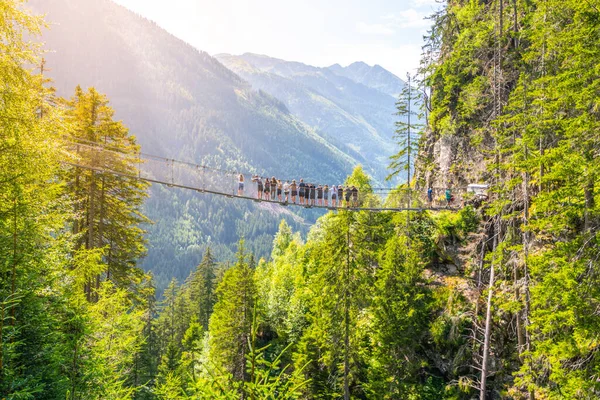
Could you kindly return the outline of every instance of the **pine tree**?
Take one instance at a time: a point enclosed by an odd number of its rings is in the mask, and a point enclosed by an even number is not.
[[[422,390],[421,383],[427,381],[427,376],[421,376],[422,366],[425,361],[424,353],[421,348],[428,328],[429,309],[432,298],[422,276],[422,265],[415,251],[406,247],[406,238],[394,235],[386,244],[377,274],[373,302],[373,311],[372,336],[374,352],[369,370],[369,389],[373,396],[381,396],[385,398],[399,398],[409,393],[418,393]]]
[[[245,365],[248,352],[248,340],[250,336],[252,323],[252,317],[257,295],[254,279],[254,270],[250,267],[249,256],[244,250],[244,241],[240,241],[236,264],[225,272],[222,280],[217,287],[217,301],[214,307],[214,311],[210,319],[209,330],[210,361],[218,368],[231,373],[235,380],[242,381],[246,379]]]
[[[421,94],[416,87],[413,87],[414,78],[407,74],[407,82],[399,96],[396,105],[396,115],[399,119],[396,123],[395,138],[399,148],[398,152],[390,157],[390,164],[388,167],[391,171],[386,179],[389,180],[395,177],[406,169],[406,181],[409,188],[411,183],[411,173],[418,150],[418,143],[422,126],[419,122],[419,108],[421,105]]]
[[[209,322],[213,309],[215,301],[214,287],[216,278],[215,273],[216,263],[212,254],[210,247],[208,247],[201,262],[191,276],[188,283],[188,289],[189,291],[191,312],[197,319],[202,326],[204,330],[208,329]]]
[[[313,294],[308,299],[306,319],[310,322],[298,344],[298,348],[303,351],[294,354],[295,363],[298,368],[308,364],[305,370],[306,378],[313,378],[305,388],[306,396],[322,396],[338,398],[345,398],[365,396],[364,388],[366,359],[362,346],[363,341],[367,340],[365,330],[358,327],[366,325],[368,318],[369,294],[372,289],[374,265],[367,261],[372,258],[370,246],[378,242],[380,233],[366,226],[369,220],[368,213],[343,212],[336,215],[330,213],[319,220],[318,228],[313,230],[309,236],[306,252],[310,255],[306,268],[306,290]],[[370,186],[369,179],[358,166],[346,182],[363,188],[361,192],[368,198]],[[363,248],[367,231],[371,231],[371,241]]]
[[[158,336],[156,330],[155,322],[158,312],[156,305],[155,290],[153,278],[151,273],[144,282],[140,292],[143,302],[139,308],[142,312],[143,325],[143,329],[141,334],[143,342],[139,352],[135,355],[134,366],[130,375],[130,385],[134,387],[141,387],[143,391],[136,393],[136,398],[141,399],[149,398],[148,388],[152,386],[158,373],[158,361],[160,357],[159,349]]]
[[[139,149],[134,136],[129,135],[123,123],[113,120],[114,112],[108,105],[108,99],[91,87],[86,93],[78,86],[73,98],[66,103],[69,120],[74,128],[69,134],[70,147],[73,151],[74,163],[83,167],[74,166],[65,176],[75,207],[76,217],[73,222],[73,232],[79,239],[79,247],[87,249],[105,248],[104,260],[106,264],[106,270],[92,278],[85,285],[84,289],[89,300],[97,300],[94,290],[98,289],[102,279],[110,280],[122,288],[133,282],[141,282],[143,275],[141,270],[136,267],[136,262],[145,252],[142,224],[149,222],[141,212],[141,207],[145,198],[148,184],[133,178],[115,175],[112,171],[136,176]],[[106,151],[100,151],[103,147]]]
[[[185,309],[181,306],[182,300],[182,288],[178,285],[177,281],[174,277],[163,294],[163,298],[159,307],[160,313],[155,322],[159,343],[161,358],[159,365],[159,375],[163,378],[169,373],[174,373],[179,362],[181,354],[181,341],[189,323],[187,319],[189,314],[181,312]]]

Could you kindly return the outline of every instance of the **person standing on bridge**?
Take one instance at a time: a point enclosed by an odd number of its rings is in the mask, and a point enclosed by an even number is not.
[[[290,186],[291,194],[291,198],[293,203],[296,204],[297,188],[296,180],[292,180],[292,184]]]
[[[353,207],[357,208],[358,206],[358,194],[359,192],[357,187],[356,186],[352,186],[351,190],[352,194]]]
[[[299,185],[299,201],[300,205],[304,205],[305,195],[306,184],[305,184],[303,179],[301,177]]]
[[[447,202],[447,206],[451,206],[450,205],[453,200],[453,198],[451,188],[447,188],[445,192],[445,197]]]
[[[280,203],[281,201],[282,203],[282,187],[283,185],[281,180],[277,180],[277,197]]]
[[[429,187],[427,191],[427,197],[429,205],[431,206],[433,201],[433,191],[431,187]]]
[[[331,203],[332,207],[336,207],[337,205],[337,187],[336,185],[332,185],[331,190],[332,194],[331,195]]]
[[[263,192],[265,201],[270,199],[270,181],[268,177],[265,180],[264,187],[264,191]]]
[[[289,180],[285,180],[287,181],[283,184],[284,198],[285,203],[288,203],[289,199],[290,185]]]
[[[254,175],[252,179],[257,185],[257,199],[262,199],[263,191],[263,183],[261,178],[257,175]]]
[[[317,193],[317,205],[322,206],[323,194],[323,186],[320,184],[319,184],[316,189]]]
[[[327,206],[328,206],[329,200],[329,186],[326,184],[323,188],[324,205]]]
[[[244,176],[243,174],[239,174],[238,181],[238,196],[242,196],[243,195],[244,187]]]
[[[277,187],[277,181],[275,177],[273,176],[271,179],[271,192],[270,190],[271,196],[271,200],[274,201],[275,201],[276,197]]]
[[[345,197],[346,207],[350,207],[350,203],[351,193],[352,190],[350,186],[347,186],[344,191]]]
[[[338,188],[338,207],[342,207],[343,205],[343,198],[344,190],[343,185],[339,185]]]

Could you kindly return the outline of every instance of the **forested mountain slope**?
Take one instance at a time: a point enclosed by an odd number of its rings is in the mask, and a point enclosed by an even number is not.
[[[491,187],[489,204],[479,232],[460,248],[465,277],[471,281],[472,295],[468,303],[449,312],[446,317],[456,326],[465,326],[467,359],[460,360],[458,351],[448,371],[464,387],[464,399],[477,392],[480,399],[514,398],[522,399],[595,399],[600,397],[598,344],[600,340],[599,294],[600,202],[600,83],[598,70],[600,57],[600,3],[596,1],[557,0],[539,1],[452,1],[433,17],[434,24],[425,48],[430,60],[422,71],[431,90],[431,110],[428,129],[421,143],[417,172],[419,184],[445,187],[476,182],[488,183]]]
[[[139,141],[144,152],[212,166],[277,176],[299,177],[331,183],[341,181],[355,162],[323,139],[292,115],[282,103],[265,93],[256,90],[209,55],[195,49],[148,21],[108,0],[33,0],[27,4],[37,12],[45,14],[51,28],[43,32],[42,40],[46,43],[46,74],[53,79],[59,95],[70,96],[76,85],[93,86],[108,96],[117,118],[122,119]],[[249,247],[261,255],[268,254],[272,237],[282,216],[277,210],[266,210],[242,203],[155,188],[147,205],[148,215],[156,224],[149,227],[149,250],[144,266],[155,271],[159,287],[164,287],[172,275],[183,279],[196,264],[208,240],[213,243],[219,259],[230,256],[239,236],[246,235]],[[298,228],[302,227],[288,216],[288,220]],[[225,235],[219,227],[228,227]]]
[[[238,56],[223,54],[215,56],[225,65],[252,84],[254,88],[263,90],[281,100],[291,112],[319,132],[329,141],[341,150],[359,160],[374,178],[382,182],[387,175],[386,167],[395,148],[393,139],[395,102],[404,85],[403,81],[379,66],[371,67],[363,63],[355,63],[345,68],[339,67],[320,68],[297,62],[292,62],[261,55],[248,53]]]

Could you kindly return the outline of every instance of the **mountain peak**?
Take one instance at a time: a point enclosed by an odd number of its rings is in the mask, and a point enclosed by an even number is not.
[[[363,67],[371,68],[368,64],[362,61],[357,61],[352,63],[346,68],[351,68],[356,67],[365,68]]]
[[[335,64],[327,68],[333,73],[349,79],[392,96],[395,97],[401,92],[404,86],[404,81],[389,71],[377,64],[372,67],[362,61],[356,61],[344,68],[339,66],[339,64]]]

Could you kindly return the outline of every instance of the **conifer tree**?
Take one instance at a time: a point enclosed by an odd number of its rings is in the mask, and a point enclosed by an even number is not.
[[[148,395],[147,388],[152,386],[157,375],[158,371],[158,361],[160,357],[158,340],[155,321],[158,311],[156,306],[155,289],[152,275],[150,274],[144,282],[140,292],[142,303],[139,308],[142,313],[143,327],[141,334],[143,342],[139,351],[135,356],[133,369],[131,373],[130,384],[134,387],[143,387],[141,392],[136,393],[136,398],[146,399]]]
[[[22,0],[8,0],[0,2],[0,85],[2,92],[0,110],[0,398],[31,398],[43,393],[50,398],[64,398],[66,384],[60,368],[64,355],[63,348],[57,345],[64,340],[60,328],[62,322],[64,294],[59,282],[66,257],[64,250],[66,240],[61,235],[61,229],[68,215],[66,209],[60,206],[61,184],[56,178],[60,159],[61,141],[57,134],[60,112],[51,105],[52,92],[43,85],[44,81],[32,71],[31,66],[40,64],[39,46],[32,41],[39,35],[43,24],[41,18],[32,16],[22,10]],[[48,111],[43,115],[39,115],[42,108]]]
[[[422,276],[422,266],[415,251],[406,247],[406,238],[395,234],[387,241],[377,273],[373,303],[373,350],[372,364],[369,369],[369,388],[374,397],[385,393],[385,398],[399,398],[409,393],[418,393],[422,388],[420,384],[427,381],[427,376],[420,376],[424,359],[424,352],[420,350],[428,327],[429,308],[431,301],[429,291]]]
[[[160,347],[159,379],[164,379],[167,375],[176,373],[181,356],[181,341],[189,323],[188,319],[189,315],[186,311],[182,295],[183,291],[174,277],[163,294],[163,299],[160,304],[160,313],[155,323]]]
[[[75,208],[76,217],[73,222],[73,232],[78,238],[79,247],[87,249],[106,248],[104,259],[106,267],[102,274],[98,274],[87,282],[84,289],[89,300],[97,299],[93,292],[98,289],[102,279],[110,280],[121,287],[125,287],[133,281],[140,282],[143,275],[141,270],[136,267],[136,262],[145,252],[142,224],[149,221],[141,212],[141,207],[146,196],[147,184],[136,179],[114,175],[111,171],[136,175],[139,149],[134,136],[129,135],[127,128],[120,122],[113,120],[114,112],[108,105],[108,99],[91,87],[86,93],[78,86],[72,99],[66,103],[69,120],[73,128],[69,135],[70,147],[74,153],[74,163],[83,167],[74,167],[65,175]],[[109,151],[99,151],[103,148]]]
[[[422,126],[419,122],[419,108],[421,105],[421,93],[413,84],[414,78],[407,74],[408,79],[400,94],[396,103],[396,115],[399,119],[396,123],[395,138],[399,148],[397,153],[390,157],[390,164],[388,167],[391,171],[386,179],[389,180],[400,174],[404,170],[406,170],[406,175],[407,185],[410,186],[411,176],[411,170],[414,164],[416,155],[418,151],[418,143]]]
[[[235,380],[242,381],[246,379],[245,365],[248,352],[248,342],[251,332],[253,312],[257,296],[254,278],[254,271],[250,266],[250,256],[245,252],[243,239],[240,243],[235,265],[226,271],[216,290],[217,300],[210,320],[209,331],[210,361],[218,368],[231,373]]]
[[[207,330],[215,301],[214,287],[216,278],[215,273],[216,263],[212,254],[210,247],[208,247],[201,262],[191,276],[189,280],[188,287],[190,299],[190,306],[192,315],[196,316],[197,320],[202,326],[204,330]]]

